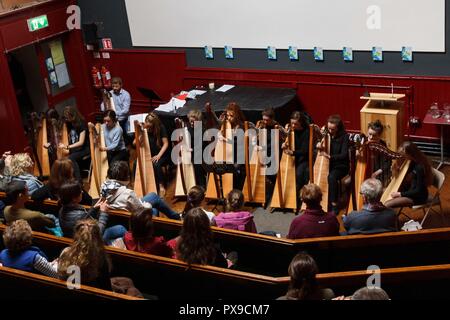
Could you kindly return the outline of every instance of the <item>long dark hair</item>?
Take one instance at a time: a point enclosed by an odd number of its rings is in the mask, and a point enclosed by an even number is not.
[[[132,212],[129,223],[131,233],[135,242],[136,242],[139,251],[143,244],[150,241],[154,238],[154,229],[152,209],[145,209],[141,210]]]
[[[161,129],[162,124],[160,119],[159,118],[155,113],[152,112],[147,115],[145,122],[148,125],[152,125],[152,135],[156,137],[156,143],[159,148],[163,147],[162,146]]]
[[[433,174],[431,165],[429,160],[424,153],[421,152],[417,145],[410,141],[405,141],[399,149],[399,153],[405,154],[407,158],[418,164],[422,165],[424,167],[425,175],[425,179],[427,186],[432,185],[433,181]]]
[[[344,124],[340,115],[335,114],[330,116],[327,121],[329,123],[331,123],[337,126],[337,132],[336,136],[340,136],[344,134],[346,132]]]
[[[84,118],[76,107],[72,106],[67,106],[64,110],[64,115],[65,121],[71,123],[74,128],[79,129],[84,126],[86,122]],[[68,119],[70,118],[71,120]]]
[[[239,211],[243,207],[244,201],[244,196],[241,190],[236,189],[232,189],[227,196],[226,207],[227,212],[235,212]]]
[[[203,187],[199,186],[194,186],[189,190],[185,207],[183,211],[183,216],[187,214],[186,213],[192,209],[200,206],[205,197],[205,190]]]
[[[53,194],[57,194],[61,186],[65,183],[71,180],[75,180],[74,173],[73,164],[70,159],[66,158],[67,159],[55,160],[52,166],[49,181],[49,186]]]
[[[288,272],[291,279],[290,282],[289,289],[286,296],[293,299],[300,300],[308,300],[312,298],[311,296],[317,291],[318,287],[316,277],[318,270],[317,264],[311,256],[305,253],[300,253],[294,257],[289,267]]]
[[[189,264],[193,264],[210,265],[214,264],[216,256],[216,250],[213,240],[213,234],[210,225],[209,219],[201,208],[194,208],[187,213],[184,218],[183,225],[177,245],[176,251],[179,259]]]

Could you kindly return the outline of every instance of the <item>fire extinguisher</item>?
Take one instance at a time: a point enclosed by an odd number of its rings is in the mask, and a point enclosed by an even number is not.
[[[94,66],[91,71],[93,81],[94,85],[94,87],[98,89],[102,88],[103,84],[102,83],[102,78],[99,70]]]
[[[104,66],[101,69],[101,75],[104,87],[107,89],[111,89],[112,87],[112,83],[111,74],[109,70]]]

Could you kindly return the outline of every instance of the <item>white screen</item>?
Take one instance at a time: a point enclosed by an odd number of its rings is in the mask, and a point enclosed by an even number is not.
[[[295,46],[301,49],[311,49],[316,46],[328,50],[341,50],[344,46],[351,47],[355,50],[369,50],[376,45],[386,51],[401,51],[402,46],[412,47],[413,51],[430,52],[445,52],[445,0],[269,0],[126,0],[126,4],[132,39],[134,46],[164,47],[202,47],[206,46],[221,47],[229,45],[235,48],[266,48],[271,45],[283,50],[290,46]],[[368,8],[375,5],[380,9],[368,12]]]

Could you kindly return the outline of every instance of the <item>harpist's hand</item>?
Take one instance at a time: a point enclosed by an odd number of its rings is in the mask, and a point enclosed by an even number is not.
[[[320,152],[320,155],[328,159],[330,159],[331,158],[329,154],[325,152]]]
[[[401,193],[399,192],[394,192],[390,194],[392,195],[391,196],[393,199],[401,197]]]
[[[47,143],[42,146],[46,149],[49,149],[51,145],[50,143]]]
[[[101,147],[98,149],[102,152],[106,152],[107,150],[107,148],[105,147]]]
[[[380,169],[378,170],[371,175],[371,178],[375,179],[380,175],[381,175],[383,171],[381,170],[383,169]]]
[[[160,162],[158,161],[162,158],[161,157],[160,155],[157,155],[152,158],[152,162],[155,163]]]

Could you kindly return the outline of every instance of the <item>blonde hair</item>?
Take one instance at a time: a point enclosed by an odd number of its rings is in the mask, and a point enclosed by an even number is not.
[[[28,248],[32,245],[32,230],[29,224],[24,220],[16,220],[4,230],[3,239],[6,248],[12,253],[18,253]]]
[[[104,249],[104,245],[98,224],[95,220],[81,220],[76,225],[74,229],[74,241],[70,247],[64,250],[59,259],[58,273],[62,279],[67,278],[67,271],[70,266],[78,266],[81,271],[82,283],[86,283],[94,280],[100,275],[100,270],[104,267],[104,263],[108,263],[107,257]]]
[[[202,119],[202,112],[200,110],[196,109],[189,111],[188,116],[189,117],[194,117],[198,120],[196,121],[201,121]]]
[[[33,167],[34,163],[29,154],[25,153],[20,153],[14,155],[11,160],[10,169],[10,175],[13,176],[18,176],[29,173],[29,169]]]

